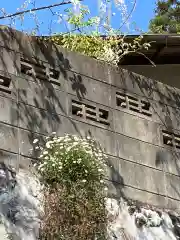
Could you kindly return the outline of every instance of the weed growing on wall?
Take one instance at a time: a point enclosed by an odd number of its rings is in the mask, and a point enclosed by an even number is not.
[[[142,48],[148,50],[150,43],[146,43],[141,35],[135,39],[129,40],[126,39],[126,34],[133,31],[130,30],[130,19],[136,7],[137,0],[129,0],[129,4],[124,0],[99,0],[93,2],[93,7],[97,9],[97,13],[93,15],[95,13],[90,11],[89,7],[83,4],[84,1],[79,0],[63,1],[58,4],[52,4],[39,7],[36,7],[36,0],[26,0],[16,12],[12,14],[7,13],[4,8],[0,9],[2,16],[0,20],[9,19],[9,26],[14,28],[16,26],[25,32],[37,37],[38,40],[42,39],[48,41],[50,41],[63,47],[69,50],[77,52],[114,65],[120,65],[123,57],[130,53],[134,53],[143,55],[153,64],[142,52]],[[26,28],[26,18],[31,18],[31,27]],[[115,16],[116,28],[113,28],[112,25],[114,16]],[[130,11],[127,10],[131,5],[132,7]],[[39,13],[44,10],[44,15]],[[63,7],[71,5],[66,9]],[[52,16],[49,19],[48,16]]]
[[[82,138],[72,135],[66,135],[63,137],[57,137],[55,134],[46,139],[46,143],[44,147],[41,146],[42,150],[42,153],[40,157],[40,163],[36,166],[41,177],[42,183],[46,186],[44,192],[45,196],[44,207],[45,215],[41,230],[41,239],[53,239],[70,240],[101,239],[105,239],[107,226],[106,221],[105,198],[106,192],[104,180],[106,165],[106,157],[98,144],[93,140],[89,138]],[[33,142],[39,147],[37,139]]]
[[[94,58],[114,65],[118,65],[123,57],[128,54],[134,52],[143,54],[139,52],[143,49],[147,49],[150,47],[150,43],[143,42],[143,36],[138,37],[129,42],[125,41],[125,35],[121,33],[121,29],[113,29],[107,22],[107,16],[103,19],[97,16],[93,17],[88,7],[82,4],[78,0],[74,2],[74,7],[76,10],[75,12],[73,8],[66,9],[65,19],[62,18],[67,26],[70,26],[70,30],[67,31],[67,33],[55,34],[50,37],[44,39],[50,41],[72,51],[75,51]]]

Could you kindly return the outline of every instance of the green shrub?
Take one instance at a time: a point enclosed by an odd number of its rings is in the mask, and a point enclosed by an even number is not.
[[[66,135],[63,137],[59,137],[53,135],[47,138],[46,144],[43,148],[40,158],[40,162],[37,166],[38,171],[40,174],[42,182],[46,187],[44,191],[45,198],[44,203],[44,209],[45,213],[41,231],[41,239],[72,239],[76,240],[95,239],[106,239],[106,221],[105,198],[106,192],[104,180],[106,172],[106,156],[99,145],[93,140],[89,138],[82,138],[72,135]],[[38,145],[38,140],[34,140],[34,144]]]

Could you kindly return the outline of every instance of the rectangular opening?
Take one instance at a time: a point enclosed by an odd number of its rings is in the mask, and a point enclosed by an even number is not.
[[[51,83],[56,85],[59,86],[61,85],[59,81],[59,75],[60,75],[59,71],[58,71],[54,69],[50,68],[49,71],[50,71],[49,75],[50,81]]]
[[[41,80],[47,79],[46,68],[44,65],[38,63],[34,63],[22,58],[21,59],[21,71],[24,75],[25,74],[29,76],[33,76],[39,79],[43,79]]]
[[[178,134],[172,133],[164,130],[162,131],[163,135],[163,143],[166,145],[173,147],[173,146],[178,149],[180,149],[180,134]]]
[[[149,116],[153,115],[152,114],[150,110],[151,104],[149,102],[142,100],[141,99],[141,104],[142,104],[141,108],[142,114]]]
[[[92,106],[86,104],[85,107],[85,111],[86,119],[93,120],[91,121],[96,121],[97,120],[96,111],[96,107]]]
[[[33,64],[33,68],[35,72],[36,78],[40,79],[41,80],[47,80],[48,79],[46,71],[46,67],[43,65],[37,64]]]
[[[77,115],[75,116],[83,117],[85,119],[92,120],[90,121],[98,122],[105,125],[109,125],[110,123],[108,121],[109,112],[108,111],[103,109],[99,109],[95,106],[94,106],[87,104],[82,103],[75,100],[72,100],[72,115]]]
[[[130,110],[135,112],[140,113],[147,116],[152,116],[152,113],[150,111],[151,104],[149,102],[142,100],[139,99],[133,96],[129,95],[127,95],[123,93],[116,92],[116,106],[129,109]]]
[[[50,77],[57,80],[59,79],[59,71],[58,71],[54,69],[50,68]]]
[[[0,91],[5,92],[9,94],[11,93],[11,90],[8,88],[10,88],[11,78],[4,76],[0,75]]]
[[[108,120],[109,116],[109,112],[108,111],[103,109],[99,109],[99,119],[100,123],[102,123],[106,125],[109,125],[110,124]]]
[[[48,80],[53,84],[60,86],[61,84],[59,82],[59,71],[56,70],[52,68],[48,68],[42,64],[38,63],[32,62],[28,60],[21,58],[21,73],[25,74],[29,76],[33,76],[40,80]]]
[[[82,115],[82,104],[81,104],[78,102],[74,100],[72,100],[72,115],[74,115],[82,117],[83,113]]]
[[[32,66],[29,62],[21,58],[21,73],[31,76],[33,75],[33,71]]]
[[[180,149],[180,135],[174,134],[174,140],[175,146],[176,148]]]
[[[130,96],[128,96],[129,108],[131,110],[136,112],[140,112],[139,105],[139,100],[137,98]]]
[[[126,108],[126,95],[122,93],[122,94],[118,92],[116,92],[116,105],[119,107]]]
[[[173,147],[173,134],[169,132],[163,130],[162,132],[163,136],[163,144],[166,145]]]

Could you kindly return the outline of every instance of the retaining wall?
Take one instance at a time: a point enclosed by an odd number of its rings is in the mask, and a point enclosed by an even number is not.
[[[27,166],[31,160],[35,160],[38,156],[37,150],[33,148],[33,139],[38,137],[43,141],[44,137],[55,130],[60,136],[66,133],[80,134],[81,136],[90,135],[98,140],[105,149],[109,157],[109,161],[113,167],[108,170],[109,193],[117,197],[122,196],[165,208],[175,209],[179,212],[180,198],[180,165],[179,160],[180,150],[180,90],[134,73],[105,64],[85,56],[80,55],[50,44],[41,43],[34,38],[31,38],[20,32],[7,28],[0,30],[0,154],[1,160],[12,164],[17,167],[20,165]]]

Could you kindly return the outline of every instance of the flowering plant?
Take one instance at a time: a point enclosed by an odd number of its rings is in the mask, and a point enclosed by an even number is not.
[[[45,214],[44,222],[42,228],[43,239],[84,239],[102,239],[106,231],[106,220],[105,199],[106,191],[104,179],[106,172],[106,156],[103,152],[100,145],[96,143],[96,141],[90,138],[83,138],[73,135],[66,135],[62,137],[58,137],[55,133],[48,137],[46,139],[45,147],[39,146],[38,138],[34,140],[34,144],[42,150],[42,154],[40,156],[40,161],[37,167],[43,182],[47,187],[45,191],[45,200],[44,204]]]
[[[63,137],[59,137],[52,135],[51,137],[47,137],[45,146],[40,157],[40,162],[38,166],[38,170],[43,178],[47,183],[54,183],[52,182],[67,184],[71,184],[72,181],[75,182],[87,183],[89,181],[101,183],[104,184],[103,180],[105,173],[105,168],[106,164],[105,162],[106,156],[103,152],[100,146],[93,140],[89,138],[81,138],[77,136],[73,135],[66,135]],[[34,140],[34,144],[38,144],[38,140]]]
[[[46,41],[51,41],[56,44],[68,49],[94,58],[101,61],[118,66],[121,62],[124,56],[130,53],[136,53],[142,55],[150,61],[154,65],[152,61],[145,56],[141,51],[143,49],[149,49],[151,45],[143,40],[143,36],[137,37],[130,42],[125,39],[125,35],[122,33],[121,29],[127,22],[128,18],[127,6],[123,0],[115,0],[115,7],[121,12],[122,24],[119,29],[114,29],[111,25],[111,18],[109,10],[111,5],[111,1],[107,0],[101,0],[100,3],[99,16],[92,16],[92,14],[87,6],[82,4],[80,0],[75,0],[72,2],[74,7],[66,9],[66,13],[64,18],[61,18],[65,21],[65,25],[71,28],[65,33],[60,33],[51,35],[53,36],[42,38]]]

